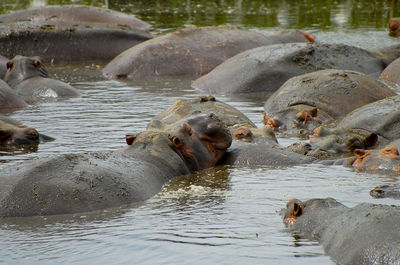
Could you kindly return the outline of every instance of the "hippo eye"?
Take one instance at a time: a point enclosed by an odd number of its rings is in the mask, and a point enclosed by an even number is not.
[[[41,67],[41,62],[37,60],[34,60],[32,64],[36,67],[38,68]]]
[[[7,62],[6,67],[7,65],[7,68],[9,71],[12,70],[14,63],[12,62]]]

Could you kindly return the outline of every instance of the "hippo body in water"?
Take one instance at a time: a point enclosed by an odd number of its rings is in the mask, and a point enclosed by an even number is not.
[[[344,116],[353,110],[372,102],[392,96],[397,95],[391,89],[381,82],[372,77],[358,72],[330,69],[328,70],[322,70],[294,77],[285,82],[276,92],[269,97],[264,106],[266,117],[264,122],[276,127],[282,134],[297,135],[307,136],[316,128],[320,126],[341,120]]]
[[[314,148],[319,148],[325,150],[334,156],[346,154],[350,155],[357,149],[368,149],[382,147],[392,141],[398,139],[400,132],[400,96],[396,95],[363,106],[354,110],[348,114],[338,123],[336,128],[328,128],[321,126],[315,130],[310,142],[313,144]]]
[[[400,206],[394,206],[363,203],[351,208],[349,208],[331,198],[324,199],[311,199],[305,202],[295,199],[290,200],[287,204],[287,208],[282,211],[284,218],[284,223],[296,234],[310,239],[317,240],[323,246],[325,253],[331,257],[333,261],[339,264],[398,264],[400,257]]]
[[[13,119],[0,115],[0,149],[3,151],[12,151],[22,149],[26,150],[29,149],[36,150],[38,145],[45,142],[54,140],[54,138],[48,136],[40,133],[36,129],[27,126]]]
[[[160,191],[163,184],[169,182],[172,178],[199,170],[211,167],[217,163],[231,143],[230,133],[215,115],[196,115],[171,125],[163,131],[157,130],[148,130],[136,136],[134,140],[130,142],[128,146],[113,153],[86,153],[62,155],[35,162],[29,166],[24,165],[22,169],[14,166],[2,170],[0,180],[0,217],[46,215],[85,212],[119,206],[124,204],[146,200]]]
[[[146,32],[150,27],[150,25],[132,16],[111,10],[85,6],[73,6],[50,6],[18,11],[0,16],[0,50],[0,54],[9,57],[13,57],[20,54],[27,56],[39,56],[47,63],[85,62],[89,61],[102,63],[107,62],[123,51],[139,43],[152,38],[152,35]]]
[[[272,92],[276,91],[285,81],[292,77],[319,70],[328,69],[339,69],[356,71],[367,74],[379,74],[386,66],[385,60],[379,58],[368,51],[360,48],[341,44],[329,44],[285,43],[287,44],[272,45],[260,47],[245,51],[225,61],[209,73],[199,78],[192,83],[193,88],[210,93],[218,94]]]
[[[28,103],[34,103],[39,101],[55,99],[62,97],[71,97],[80,95],[79,91],[70,85],[60,81],[49,78],[47,72],[42,64],[40,59],[36,57],[31,58],[22,56],[16,56],[7,63],[7,72],[4,79],[16,92],[20,96]]]
[[[8,112],[14,110],[26,107],[28,104],[22,99],[18,96],[14,90],[10,88],[8,84],[1,79],[0,80],[0,113]]]
[[[400,58],[398,58],[387,66],[382,72],[380,76],[382,80],[389,81],[398,85],[400,85]]]
[[[266,36],[260,33],[230,26],[221,26],[219,27],[210,27],[188,28],[167,34],[142,43],[131,48],[125,51],[112,60],[103,70],[104,76],[110,79],[125,78],[132,79],[157,76],[181,76],[186,75],[195,76],[199,76],[207,73],[225,60],[245,50],[265,45],[287,42],[307,42],[311,38],[309,34],[303,33],[296,31],[283,31],[271,36]]]

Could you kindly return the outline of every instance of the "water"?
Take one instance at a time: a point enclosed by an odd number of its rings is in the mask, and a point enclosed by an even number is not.
[[[238,264],[333,264],[316,242],[292,236],[285,228],[278,212],[290,198],[307,199],[317,197],[332,197],[350,207],[362,202],[370,202],[400,205],[399,201],[388,199],[375,200],[369,196],[369,189],[385,183],[398,183],[398,177],[358,173],[341,166],[306,165],[287,168],[241,168],[221,167],[178,178],[165,186],[162,192],[145,202],[86,214],[28,218],[3,220],[0,224],[0,264]],[[190,80],[184,78],[155,80],[148,82],[127,83],[104,80],[98,77],[88,78],[80,71],[75,71],[73,75],[64,75],[62,68],[57,70],[57,76],[70,82],[82,92],[82,97],[35,105],[9,115],[57,139],[53,142],[42,144],[37,152],[17,155],[0,153],[1,168],[28,160],[52,156],[56,154],[87,151],[114,150],[125,146],[125,134],[142,132],[151,118],[171,105],[176,99],[198,97],[198,93],[190,88]],[[237,24],[269,34],[280,27],[297,27],[311,30],[320,42],[340,42],[371,49],[387,46],[400,42],[388,37],[385,24],[388,16],[399,12],[398,2],[387,1],[374,5],[369,1],[331,1],[325,7],[319,1],[167,1],[136,1],[130,4],[124,4],[109,0],[108,4],[111,8],[132,13],[153,24],[156,32],[170,31],[177,28],[194,25]],[[260,127],[262,122],[263,98],[243,98],[226,95],[216,97],[238,108]],[[1,0],[0,12],[41,4],[43,0],[34,2]],[[48,1],[49,4],[62,3],[93,3],[82,1]],[[294,139],[279,139],[282,144],[289,144]],[[92,2],[97,6],[104,6],[105,2]],[[315,8],[309,7],[314,2]]]

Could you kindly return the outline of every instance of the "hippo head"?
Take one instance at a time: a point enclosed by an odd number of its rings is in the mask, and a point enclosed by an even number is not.
[[[178,130],[173,134],[169,133],[169,138],[172,144],[174,151],[179,154],[186,163],[189,168],[193,171],[209,168],[216,165],[218,161],[222,158],[227,148],[231,145],[232,139],[231,135],[227,127],[213,114],[205,115],[203,114],[190,117],[178,123]]]
[[[273,115],[270,115],[264,112],[264,124],[273,127],[277,131],[284,131],[288,134],[292,134],[302,138],[308,138],[308,137],[314,129],[321,125],[321,120],[317,117],[318,113],[318,109],[317,108],[304,105],[298,105],[296,106],[292,106],[280,112]]]
[[[385,170],[389,170],[400,174],[400,159],[399,152],[397,147],[392,145],[387,145],[378,151],[376,150],[371,151],[371,150],[356,149],[354,152],[355,158],[352,164],[354,168],[360,171],[368,171]]]
[[[351,154],[354,150],[364,148],[364,149],[369,148],[375,146],[378,141],[378,134],[369,132],[362,130],[342,128],[334,129],[329,129],[322,126],[315,129],[314,129],[312,137],[310,141],[314,149],[318,148],[327,152],[332,156],[343,155],[347,155]]]
[[[391,18],[389,22],[389,35],[393,37],[399,37],[400,35],[400,18]]]
[[[6,65],[7,67],[7,71],[5,75],[4,80],[12,87],[14,87],[23,81],[31,78],[40,76],[43,77],[48,77],[48,74],[43,65],[39,57],[28,57],[17,55],[12,60],[8,61]]]
[[[28,127],[22,128],[17,127],[13,126],[3,127],[5,126],[0,126],[0,146],[16,146],[31,145],[35,145],[39,144],[40,140],[40,138],[39,134],[36,129]]]

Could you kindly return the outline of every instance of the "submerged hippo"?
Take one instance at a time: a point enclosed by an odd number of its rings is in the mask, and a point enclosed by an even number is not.
[[[353,162],[350,164],[359,171],[367,171],[371,172],[380,171],[391,171],[396,173],[400,173],[400,155],[399,157],[400,140],[395,140],[382,148],[377,150],[369,150],[357,149],[354,151],[355,159],[352,159]]]
[[[214,114],[193,116],[171,125],[163,131],[157,130],[148,130],[136,136],[127,147],[112,153],[86,153],[62,155],[35,162],[29,166],[24,165],[23,169],[16,167],[10,167],[2,170],[0,178],[0,217],[63,214],[84,212],[118,206],[129,203],[143,201],[153,196],[160,191],[163,185],[175,177],[214,166],[222,156],[231,143],[230,133]]]
[[[19,54],[27,56],[40,56],[46,63],[85,62],[89,61],[103,63],[107,62],[123,51],[139,43],[152,38],[152,35],[145,31],[150,29],[150,25],[132,16],[111,10],[93,7],[69,5],[70,6],[50,6],[18,11],[0,16],[0,54],[9,57],[13,57]]]
[[[399,37],[400,35],[400,18],[391,18],[389,21],[389,35],[393,37]]]
[[[32,57],[16,56],[7,63],[7,72],[4,79],[16,92],[19,95],[28,103],[32,103],[43,100],[53,99],[61,97],[71,97],[80,95],[79,91],[70,85],[60,81],[49,78],[48,74],[41,61],[38,57]]]
[[[14,150],[20,148],[28,148],[32,146],[36,146],[41,143],[54,140],[54,138],[48,136],[40,133],[35,129],[27,126],[13,119],[0,115],[0,149],[5,150]]]
[[[0,15],[0,23],[8,23],[32,21],[67,21],[75,23],[87,22],[98,23],[102,23],[123,26],[132,29],[148,30],[152,27],[147,23],[136,18],[134,16],[111,10],[96,7],[79,5],[63,5],[59,6],[55,5],[53,6],[49,6],[33,8],[22,10],[20,10],[6,14]]]
[[[180,76],[184,75],[199,76],[207,73],[225,60],[245,50],[265,45],[288,42],[306,42],[313,39],[312,35],[296,31],[284,31],[272,36],[266,36],[260,33],[242,29],[237,27],[227,26],[213,27],[188,28],[164,35],[142,43],[131,48],[125,51],[112,60],[103,70],[104,76],[110,79],[125,78],[131,79],[156,76]]]
[[[368,74],[376,74],[381,72],[386,66],[386,61],[380,58],[368,51],[360,48],[341,44],[326,44],[289,43],[285,44],[273,45],[260,47],[245,51],[225,61],[209,73],[199,78],[192,83],[193,88],[210,93],[222,94],[241,93],[270,92],[276,91],[285,81],[292,77],[319,70],[326,69],[339,69],[356,71]]]
[[[400,199],[400,186],[396,185],[382,185],[376,187],[370,191],[370,195],[375,198],[387,198]]]
[[[337,128],[330,129],[323,126],[315,129],[311,141],[312,144],[333,154],[339,155],[345,153],[351,154],[356,149],[370,149],[379,146],[383,146],[399,138],[400,132],[400,96],[396,95],[363,106],[354,110],[348,114],[337,124]]]
[[[382,72],[380,76],[382,80],[393,82],[391,83],[399,84],[400,86],[400,58],[398,58],[387,66]]]
[[[154,117],[147,126],[148,129],[159,129],[166,125],[174,123],[188,116],[198,113],[209,113],[211,112],[217,115],[222,122],[230,129],[233,139],[248,142],[265,141],[276,144],[277,142],[274,132],[268,125],[260,129],[246,116],[241,112],[235,108],[227,104],[216,99],[212,96],[201,96],[197,98],[188,100],[184,99],[177,100],[174,104],[160,114]]]
[[[297,135],[301,132],[302,136],[310,134],[316,128],[323,124],[331,123],[335,121],[340,120],[348,113],[357,108],[372,102],[392,96],[397,95],[388,87],[374,78],[361,73],[351,71],[328,69],[330,70],[322,70],[294,77],[285,82],[276,92],[269,97],[264,106],[265,112],[265,116],[264,123],[271,125],[283,132],[287,134]]]
[[[283,222],[288,226],[290,230],[307,238],[319,241],[328,256],[329,255],[336,264],[398,264],[400,257],[400,207],[394,206],[363,203],[351,208],[345,206],[332,198],[324,199],[311,199],[305,202],[295,199],[290,200],[287,204],[287,208],[282,210],[284,217]]]
[[[11,111],[12,110],[23,108],[27,106],[28,106],[28,104],[16,94],[14,90],[11,89],[7,83],[0,79],[0,113],[7,112]]]

